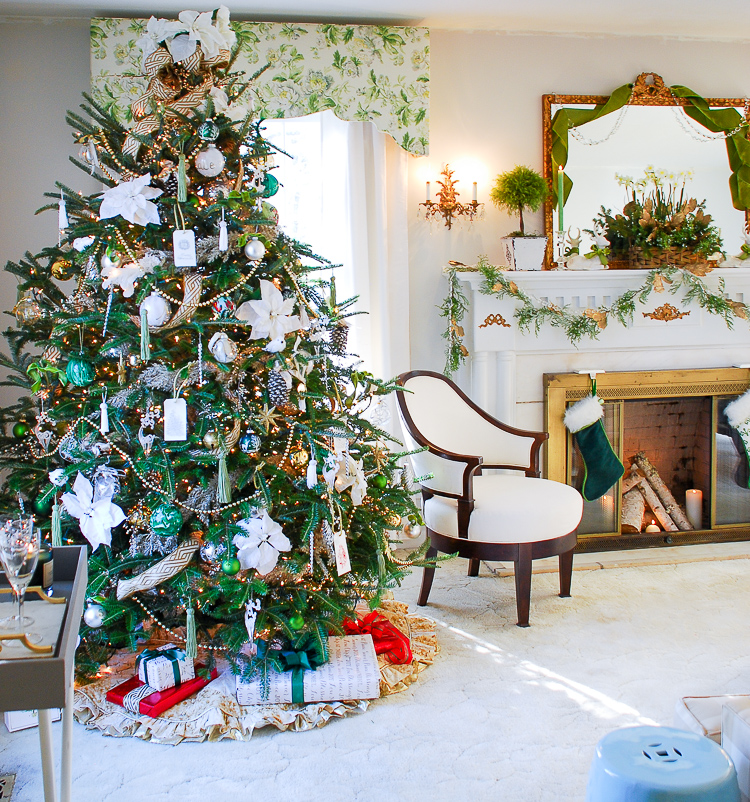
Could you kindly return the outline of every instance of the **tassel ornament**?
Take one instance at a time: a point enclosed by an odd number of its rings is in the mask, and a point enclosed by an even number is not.
[[[110,430],[108,416],[108,411],[107,404],[105,399],[103,399],[100,404],[100,431],[103,435],[108,433]]]
[[[58,229],[63,230],[69,227],[69,222],[67,214],[65,200],[61,189],[60,195],[60,199],[58,202]]]
[[[188,659],[193,660],[197,659],[197,638],[195,616],[195,612],[192,606],[186,609],[186,635],[185,654]]]
[[[51,540],[53,548],[62,546],[61,512],[60,506],[56,496],[52,511],[51,530]]]
[[[146,307],[142,306],[140,310],[140,356],[142,361],[148,362],[150,357],[150,336],[148,320],[148,315]]]
[[[179,203],[185,203],[187,200],[187,181],[185,156],[181,153],[179,157],[179,161],[177,181],[177,199]]]
[[[219,238],[218,247],[220,252],[226,252],[228,249],[228,235],[227,224],[224,215],[224,211],[222,208],[222,218],[219,224]]]
[[[231,485],[226,460],[226,451],[222,448],[219,458],[218,467],[218,481],[217,496],[219,504],[227,504],[231,502]]]

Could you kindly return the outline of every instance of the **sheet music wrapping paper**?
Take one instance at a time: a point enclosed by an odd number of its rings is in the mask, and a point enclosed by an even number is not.
[[[355,635],[328,638],[330,661],[313,671],[304,671],[304,703],[315,702],[378,698],[380,694],[380,671],[371,635]],[[268,696],[263,698],[260,678],[255,678],[249,682],[243,682],[237,677],[237,700],[242,705],[288,703],[292,702],[292,671],[271,673]]]

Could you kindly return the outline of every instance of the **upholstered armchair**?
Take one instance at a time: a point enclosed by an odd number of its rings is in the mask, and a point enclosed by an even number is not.
[[[413,469],[422,489],[424,518],[430,543],[427,555],[434,558],[438,552],[455,553],[469,560],[468,575],[478,576],[480,560],[514,561],[518,627],[529,626],[532,559],[559,555],[560,596],[569,597],[577,527],[582,515],[583,503],[580,494],[568,485],[539,478],[539,451],[548,434],[512,428],[491,417],[441,374],[425,371],[411,371],[398,377],[397,403],[407,445],[412,449],[427,448],[411,456]],[[426,606],[436,569],[425,567],[418,605]]]

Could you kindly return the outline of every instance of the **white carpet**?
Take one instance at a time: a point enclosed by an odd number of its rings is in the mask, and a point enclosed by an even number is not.
[[[401,694],[374,703],[367,712],[307,733],[264,731],[248,743],[186,744],[175,747],[105,737],[74,725],[74,799],[80,802],[151,800],[207,801],[227,799],[297,799],[301,802],[451,801],[582,802],[594,744],[609,730],[638,723],[672,724],[674,704],[681,696],[750,692],[750,654],[746,645],[750,605],[750,559],[663,566],[643,566],[574,572],[572,599],[558,599],[556,574],[533,575],[531,628],[516,628],[512,578],[484,574],[475,580],[465,576],[466,561],[454,560],[438,571],[427,611],[438,623],[442,653],[418,684]],[[0,773],[17,773],[13,802],[36,802],[42,799],[37,733],[31,730],[10,735],[0,726]],[[396,595],[413,603],[420,571]]]

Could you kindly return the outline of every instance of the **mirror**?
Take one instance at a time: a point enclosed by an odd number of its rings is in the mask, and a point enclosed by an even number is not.
[[[583,230],[590,229],[602,205],[617,214],[629,199],[625,187],[617,183],[616,174],[639,180],[648,166],[677,175],[689,171],[693,174],[687,181],[686,196],[706,201],[706,211],[721,230],[725,251],[729,256],[740,253],[750,200],[737,173],[749,155],[745,137],[748,107],[744,99],[718,98],[703,99],[682,86],[666,87],[661,78],[653,73],[643,73],[633,84],[621,87],[610,96],[574,96],[544,95],[543,100],[544,151],[544,175],[553,185],[554,197],[545,209],[545,232],[548,237],[547,267],[554,267],[552,252],[553,231],[558,228],[557,197],[558,164],[564,167],[564,230],[582,231],[581,253],[589,252],[592,240]],[[738,136],[744,141],[736,146]]]

